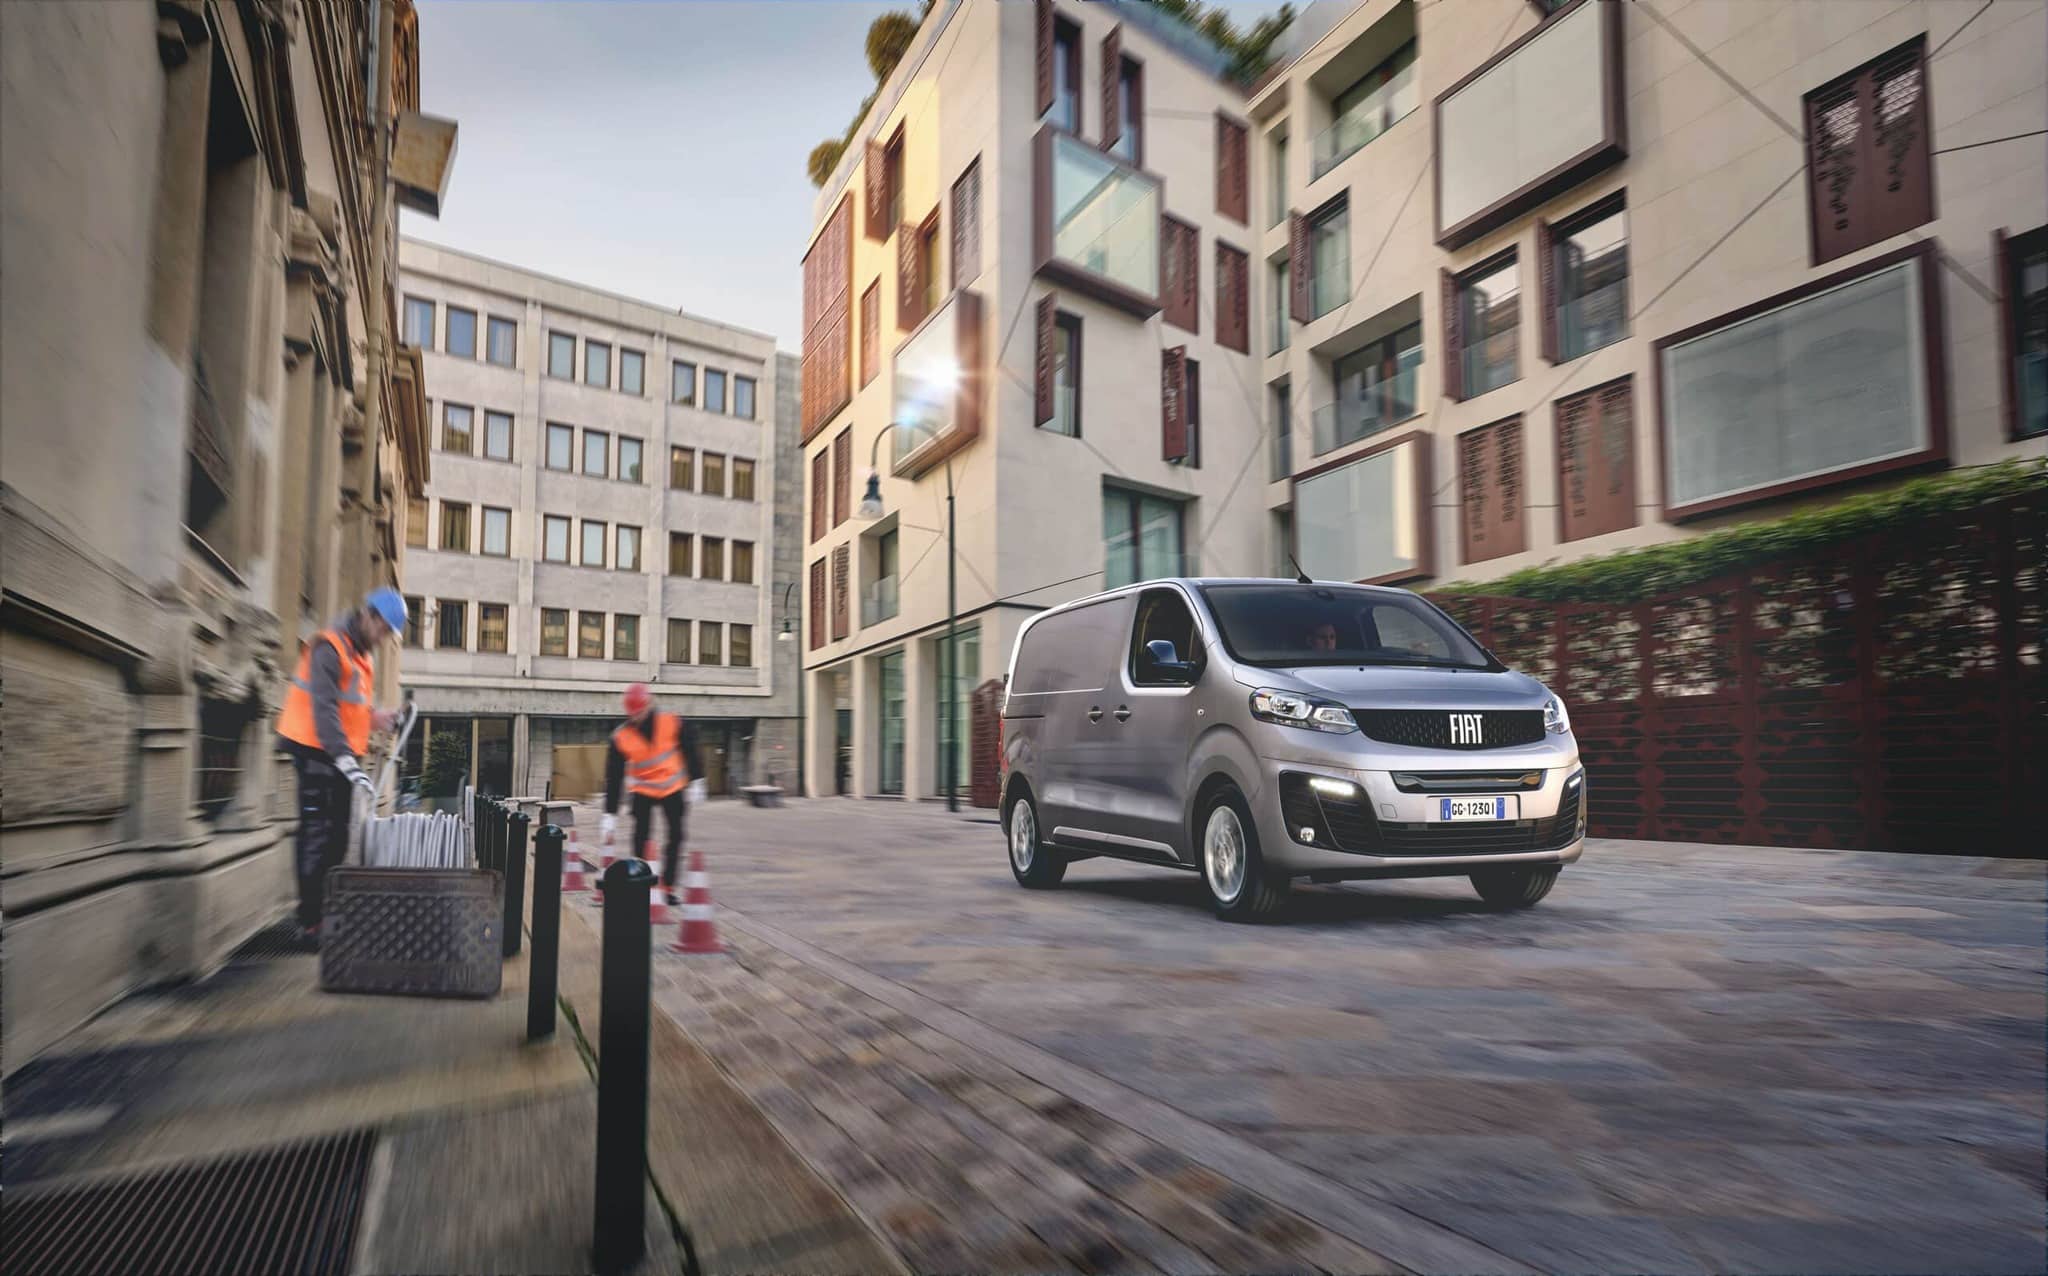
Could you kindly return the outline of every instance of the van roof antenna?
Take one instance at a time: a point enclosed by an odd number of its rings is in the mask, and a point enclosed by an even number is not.
[[[1293,566],[1296,573],[1296,583],[1307,585],[1315,582],[1301,568],[1290,551],[1286,555],[1291,566]]]

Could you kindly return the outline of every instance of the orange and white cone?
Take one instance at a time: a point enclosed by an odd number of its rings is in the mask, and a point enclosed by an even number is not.
[[[687,870],[684,875],[685,894],[681,907],[682,923],[674,951],[687,954],[718,954],[725,950],[717,934],[707,872],[701,850],[691,850],[689,854]]]
[[[667,899],[667,886],[656,869],[655,882],[650,892],[650,926],[672,925],[673,919]],[[650,838],[643,849],[643,857],[652,867],[654,863],[655,844]]]
[[[565,895],[587,892],[590,888],[584,877],[585,866],[574,828],[569,831],[569,840],[564,851],[561,893]]]

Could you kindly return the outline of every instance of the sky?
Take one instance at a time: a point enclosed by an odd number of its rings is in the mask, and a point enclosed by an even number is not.
[[[840,135],[874,82],[863,53],[866,28],[879,13],[915,5],[836,0],[419,0],[422,110],[460,123],[455,163],[441,217],[402,214],[403,234],[771,335],[790,353],[801,347],[801,257],[810,232],[813,189],[804,160],[816,142]],[[1243,23],[1272,5],[1235,2],[1224,5]]]

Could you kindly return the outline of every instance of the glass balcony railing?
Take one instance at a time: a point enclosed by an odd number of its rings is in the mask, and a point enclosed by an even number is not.
[[[861,609],[861,623],[864,628],[897,616],[899,608],[898,579],[894,574],[876,579],[863,590]]]
[[[1349,299],[1349,271],[1348,254],[1339,254],[1336,260],[1318,264],[1317,272],[1310,281],[1311,316],[1320,317],[1338,309]]]
[[[1356,392],[1314,410],[1313,419],[1314,452],[1319,455],[1361,440],[1415,416],[1418,410],[1417,391],[1419,363],[1402,368],[1393,376],[1356,388]]]
[[[1509,384],[1519,379],[1515,329],[1511,328],[1479,343],[1461,350],[1463,397],[1469,399]]]
[[[1626,311],[1626,281],[1617,281],[1565,301],[1559,306],[1557,339],[1560,359],[1573,359],[1628,336],[1628,317]]]
[[[1340,115],[1316,137],[1312,179],[1320,177],[1385,132],[1415,109],[1420,100],[1415,81],[1415,64],[1411,61],[1388,80]]]

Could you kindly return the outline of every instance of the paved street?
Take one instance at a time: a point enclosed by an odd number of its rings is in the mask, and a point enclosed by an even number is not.
[[[989,812],[819,799],[774,811],[721,803],[696,809],[692,843],[706,850],[731,958],[662,957],[657,998],[915,1268],[1200,1271],[1204,1269],[2042,1271],[2044,1262],[2043,866],[2029,863],[1598,842],[1535,911],[1485,913],[1462,879],[1301,889],[1283,925],[1231,928],[1208,915],[1197,878],[1098,860],[1075,866],[1058,892],[1018,890]]]

